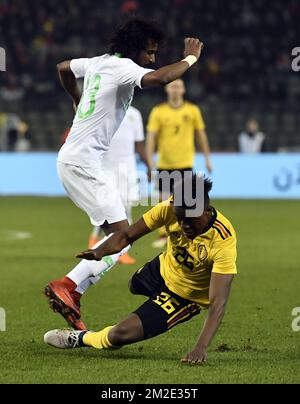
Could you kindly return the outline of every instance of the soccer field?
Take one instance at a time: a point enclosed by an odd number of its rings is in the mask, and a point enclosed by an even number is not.
[[[75,254],[85,248],[90,227],[87,217],[67,199],[25,198],[0,198],[0,257],[1,261],[0,278],[0,306],[6,310],[7,330],[0,333],[0,383],[198,383],[300,383],[300,334],[292,331],[292,309],[300,306],[299,283],[299,265],[300,259],[298,219],[300,215],[300,203],[295,201],[217,201],[214,205],[231,220],[238,233],[238,266],[239,274],[235,281],[226,316],[222,326],[209,350],[209,362],[203,366],[195,367],[180,364],[180,359],[190,351],[198,336],[206,313],[162,336],[112,352],[90,350],[58,351],[43,344],[43,335],[48,330],[65,326],[63,319],[49,310],[45,299],[41,292],[48,281],[62,276],[76,263]],[[154,236],[150,236],[136,243],[132,251],[139,263],[132,267],[117,267],[107,274],[100,283],[92,288],[83,299],[83,318],[90,328],[96,330],[115,323],[140,305],[144,298],[130,295],[127,286],[128,280],[135,270],[158,253],[150,247]],[[135,210],[136,217],[142,214],[141,208]]]

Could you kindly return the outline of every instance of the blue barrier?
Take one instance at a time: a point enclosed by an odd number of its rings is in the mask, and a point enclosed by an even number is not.
[[[60,196],[65,195],[64,190],[59,181],[56,170],[56,161],[57,153],[0,153],[0,195],[17,195],[50,196]]]
[[[265,154],[255,155],[227,154],[213,155],[214,172],[212,176],[214,183],[214,188],[211,197],[218,198],[268,199],[300,199],[300,154],[283,153],[281,154]],[[197,160],[197,165],[201,160],[204,165],[204,163],[200,156]],[[202,167],[201,164],[196,167]]]
[[[267,154],[255,155],[227,154],[212,154],[212,160],[215,171],[211,177],[214,183],[213,198],[226,198],[231,199],[235,198],[256,199],[300,199],[300,154]],[[0,195],[30,195],[53,196],[64,196],[65,192],[59,181],[56,171],[56,153],[30,153],[26,154],[8,153],[0,153]],[[204,167],[203,156],[197,155],[195,167],[199,170]],[[144,164],[138,164],[139,170],[145,171]],[[142,197],[147,191],[147,187],[143,186]]]

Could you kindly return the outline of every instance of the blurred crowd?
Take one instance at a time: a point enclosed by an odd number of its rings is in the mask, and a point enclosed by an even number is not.
[[[96,2],[89,0],[0,0],[0,46],[7,50],[7,72],[0,75],[1,99],[11,101],[23,99],[27,96],[55,95],[60,90],[55,67],[58,62],[69,58],[98,55],[105,52],[108,36],[125,15],[132,12],[154,18],[164,27],[167,38],[158,58],[158,65],[178,60],[181,56],[182,41],[185,36],[199,36],[205,43],[205,50],[200,69],[194,69],[188,76],[189,96],[196,101],[211,96],[235,100],[254,98],[269,98],[281,100],[296,99],[300,94],[300,86],[295,86],[295,74],[291,75],[291,49],[296,46],[300,36],[300,0],[208,0],[161,0],[156,4],[149,0],[103,0]]]

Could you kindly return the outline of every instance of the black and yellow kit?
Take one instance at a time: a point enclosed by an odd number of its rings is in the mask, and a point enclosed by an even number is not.
[[[237,255],[236,248],[236,233],[229,220],[219,212],[212,208],[212,219],[206,232],[192,240],[187,238],[181,228],[173,211],[172,199],[159,204],[142,217],[150,230],[154,230],[162,226],[166,226],[168,237],[168,250],[147,264],[134,275],[131,281],[131,289],[133,293],[147,296],[150,300],[136,311],[143,323],[146,336],[151,337],[166,331],[179,323],[188,320],[203,309],[207,309],[210,305],[209,298],[209,287],[212,273],[236,275],[236,262]]]
[[[155,107],[151,112],[147,128],[148,133],[157,133],[158,159],[157,168],[160,170],[166,170],[170,171],[177,170],[181,170],[189,168],[193,168],[195,155],[195,130],[201,131],[205,129],[205,125],[201,111],[197,106],[189,102],[185,102],[182,106],[176,109],[171,107],[168,103],[164,103]]]

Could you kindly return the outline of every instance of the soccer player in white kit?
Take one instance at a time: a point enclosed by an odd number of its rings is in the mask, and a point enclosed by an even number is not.
[[[113,138],[108,151],[104,156],[102,162],[102,168],[110,174],[115,185],[119,190],[123,204],[126,210],[127,218],[130,225],[133,223],[132,216],[132,205],[140,199],[139,194],[138,177],[135,154],[137,153],[146,166],[149,174],[151,171],[151,166],[146,154],[144,129],[142,116],[139,110],[130,106],[118,130]],[[99,241],[102,230],[100,226],[95,226],[89,240],[89,247],[91,248]],[[128,252],[119,257],[118,263],[130,265],[136,264],[136,261]]]
[[[107,236],[99,243],[102,243],[115,232],[123,230],[129,226],[118,188],[112,186],[101,166],[102,160],[132,101],[135,87],[145,88],[165,85],[181,77],[200,57],[203,44],[199,39],[185,38],[184,59],[156,70],[144,68],[155,62],[155,56],[162,38],[162,32],[152,23],[141,19],[132,19],[125,24],[115,33],[108,53],[98,57],[71,60],[60,63],[58,69],[60,80],[67,93],[71,96],[76,113],[70,133],[58,156],[58,173],[67,194],[76,205],[87,213],[93,225],[101,226]],[[80,299],[89,286],[98,281],[102,275],[115,265],[120,255],[127,251],[129,247],[117,254],[103,258],[100,262],[83,260],[69,273],[62,279],[50,283],[43,289],[53,311],[60,313],[74,329],[87,329],[81,320]],[[84,78],[84,88],[81,97],[78,89],[76,79]]]

